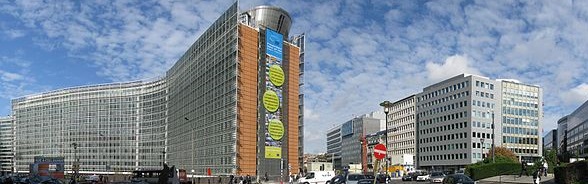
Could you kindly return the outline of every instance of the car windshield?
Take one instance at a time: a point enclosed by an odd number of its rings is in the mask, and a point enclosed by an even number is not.
[[[432,177],[439,176],[443,176],[443,173],[439,172],[432,172],[431,175]]]
[[[308,173],[305,178],[307,179],[311,179],[314,178],[314,173]]]
[[[355,180],[365,179],[365,177],[366,176],[362,175],[352,174],[354,175],[349,175],[348,178],[348,180],[357,181]]]
[[[365,175],[365,178],[368,179],[373,179],[376,178],[372,175]]]

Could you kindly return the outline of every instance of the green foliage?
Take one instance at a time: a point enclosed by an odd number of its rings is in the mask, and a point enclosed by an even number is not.
[[[510,175],[519,174],[521,170],[521,167],[519,163],[505,162],[498,162],[498,158],[496,163],[488,163],[484,164],[483,162],[479,162],[475,164],[470,165],[466,167],[465,173],[475,180],[478,180],[490,177],[501,175]]]
[[[550,150],[545,153],[545,160],[547,161],[548,165],[548,173],[552,173],[554,172],[553,168],[554,169],[557,163],[557,155],[556,150]]]
[[[518,163],[518,160],[514,159],[511,158],[506,156],[500,155],[497,154],[495,158],[495,163]],[[492,163],[492,158],[490,157],[486,157],[483,161],[484,164]]]
[[[558,183],[588,183],[588,161],[580,161],[572,163],[565,165],[567,166],[560,166],[555,168],[555,182]]]

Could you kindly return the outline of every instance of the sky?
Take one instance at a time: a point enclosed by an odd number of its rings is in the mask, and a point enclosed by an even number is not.
[[[385,100],[394,101],[422,91],[424,87],[462,73],[476,74],[494,79],[516,79],[524,83],[539,85],[544,89],[544,130],[554,129],[559,118],[572,112],[588,99],[588,7],[588,1],[483,1],[447,0],[428,1],[414,0],[374,1],[370,0],[310,1],[270,0],[241,0],[240,5],[241,11],[260,5],[280,6],[290,13],[293,19],[290,35],[305,33],[307,39],[304,78],[304,93],[305,153],[326,152],[326,130],[358,115],[381,110],[379,103]],[[11,115],[11,100],[22,96],[70,87],[148,79],[162,76],[188,48],[234,1],[230,0],[164,1],[143,0],[105,1],[71,1],[61,0],[27,1],[0,0],[0,116]]]

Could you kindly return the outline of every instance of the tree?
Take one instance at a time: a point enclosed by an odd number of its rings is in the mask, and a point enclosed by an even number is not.
[[[509,149],[508,149],[504,147],[495,147],[496,152],[495,150],[496,155],[495,160],[496,158],[496,162],[518,162],[518,159],[515,153]],[[490,150],[486,159],[491,162],[492,160],[492,150]]]
[[[557,164],[557,155],[556,150],[547,150],[545,154],[545,160],[547,161],[548,165],[548,169],[550,172],[550,174],[553,170],[553,169]]]

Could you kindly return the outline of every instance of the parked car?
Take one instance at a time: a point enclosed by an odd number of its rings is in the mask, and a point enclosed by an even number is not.
[[[443,184],[478,184],[476,183],[478,182],[474,181],[466,175],[462,174],[454,174],[450,175],[447,175],[443,180]]]
[[[361,174],[348,174],[346,178],[345,184],[357,184],[358,181],[362,179],[365,179],[365,175]]]
[[[409,172],[411,173],[406,173],[406,174],[402,176],[402,181],[412,181],[414,176],[415,177],[416,177],[414,172]]]
[[[431,172],[429,179],[432,183],[442,183],[443,179],[446,175],[442,172]]]
[[[422,173],[416,177],[416,181],[429,181],[430,175],[428,173],[424,172]]]
[[[425,171],[421,170],[417,170],[413,173],[412,177],[412,181],[417,181],[417,177],[423,175],[425,175],[429,174]]]
[[[376,178],[377,178],[377,182],[380,183],[386,183],[386,180],[390,178],[385,176],[387,175],[383,174],[378,174]]]
[[[340,184],[345,183],[345,176],[341,175],[337,175],[335,176],[325,183],[328,184]]]

